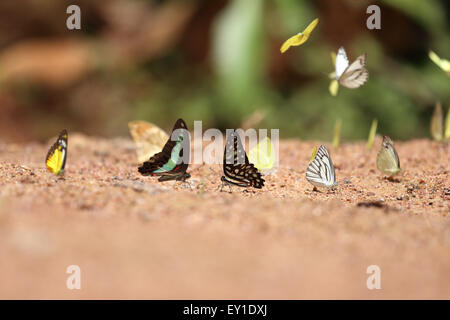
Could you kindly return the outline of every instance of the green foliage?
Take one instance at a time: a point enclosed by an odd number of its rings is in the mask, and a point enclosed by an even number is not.
[[[329,80],[326,75],[333,70],[329,51],[336,51],[341,42],[333,46],[325,40],[324,25],[329,22],[321,20],[313,35],[306,45],[291,50],[283,57],[272,57],[279,54],[278,48],[269,50],[270,37],[276,37],[280,44],[290,36],[301,30],[315,17],[320,17],[320,13],[313,10],[308,1],[275,0],[270,2],[258,1],[232,0],[216,17],[213,25],[211,58],[214,73],[191,80],[184,75],[187,70],[182,68],[172,74],[172,79],[183,78],[182,82],[161,84],[157,92],[137,104],[145,113],[137,113],[148,119],[160,119],[160,110],[169,106],[171,111],[161,121],[165,122],[176,114],[194,120],[204,120],[204,126],[235,127],[240,125],[243,118],[257,109],[265,109],[267,116],[259,126],[279,129],[282,137],[296,137],[327,140],[333,133],[334,119],[341,119],[345,125],[340,133],[343,139],[365,139],[367,135],[367,124],[375,118],[379,119],[379,131],[396,139],[407,139],[426,135],[428,125],[423,117],[426,107],[438,98],[443,101],[450,100],[450,84],[446,75],[430,62],[426,55],[428,48],[423,45],[424,53],[421,61],[410,61],[389,54],[385,44],[370,31],[345,43],[350,60],[354,59],[363,52],[367,53],[369,81],[356,91],[341,87],[337,97],[331,97],[328,93]],[[438,1],[421,1],[385,0],[384,4],[403,12],[414,21],[420,23],[430,35],[444,58],[449,56],[450,47],[441,41],[448,40],[448,34],[442,31],[444,27],[443,11]],[[268,63],[273,59],[286,61],[288,69],[280,71],[291,75],[288,82],[275,83],[268,75]]]
[[[232,112],[239,117],[244,116],[246,107],[241,106],[257,103],[259,99],[258,98],[262,90],[262,85],[261,80],[263,75],[264,67],[263,55],[264,51],[263,20],[263,1],[232,0],[229,5],[217,18],[213,31],[213,52],[212,56],[214,68],[217,75],[217,89],[221,99],[228,107],[226,112]]]
[[[381,30],[368,30],[365,25],[367,1],[340,0],[316,2],[304,0],[232,0],[220,2],[204,1],[194,2],[192,16],[181,14],[174,4],[187,3],[183,1],[141,1],[135,6],[137,0],[117,3],[118,8],[126,3],[127,14],[140,16],[144,11],[154,18],[155,25],[146,30],[143,26],[133,27],[133,19],[112,21],[109,10],[83,11],[84,16],[103,22],[72,35],[82,38],[87,35],[96,48],[101,48],[99,67],[65,88],[54,91],[20,85],[11,90],[3,80],[0,90],[0,101],[11,101],[9,119],[17,119],[16,110],[21,110],[25,120],[39,119],[41,135],[48,136],[63,122],[81,131],[98,134],[127,134],[126,121],[139,119],[147,120],[167,129],[181,116],[191,127],[194,120],[203,120],[203,128],[216,127],[221,129],[239,127],[245,118],[256,110],[263,110],[266,115],[258,126],[264,128],[280,128],[280,137],[328,140],[332,137],[336,119],[341,119],[340,140],[367,139],[367,124],[378,118],[378,131],[396,140],[427,136],[432,105],[439,100],[446,107],[450,100],[450,82],[447,75],[428,58],[427,51],[432,50],[445,59],[450,59],[450,34],[446,22],[444,0],[381,0],[375,3],[381,7]],[[329,53],[344,45],[351,62],[362,53],[367,53],[368,82],[356,90],[340,87],[337,97],[330,96],[328,74],[334,71]],[[283,41],[303,30],[315,17],[320,20],[308,41],[300,47],[293,47],[282,55],[279,50]],[[182,26],[179,31],[163,32],[178,24]],[[400,29],[390,30],[385,25],[394,26],[398,24]],[[156,31],[155,35],[148,37],[146,32]],[[146,46],[145,39],[151,39],[151,46]]]

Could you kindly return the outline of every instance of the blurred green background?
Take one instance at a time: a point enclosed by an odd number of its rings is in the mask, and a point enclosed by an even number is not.
[[[264,114],[261,121],[253,121],[259,128],[279,128],[281,138],[322,139],[331,141],[335,120],[342,119],[342,140],[366,139],[373,118],[379,119],[378,132],[390,134],[395,140],[429,136],[429,121],[435,101],[441,101],[446,112],[450,101],[450,78],[428,58],[428,49],[434,50],[441,58],[450,59],[449,15],[450,0],[386,0],[382,1],[346,0],[219,0],[201,1],[87,0],[67,1],[45,0],[0,1],[0,140],[12,141],[43,140],[55,135],[62,129],[106,136],[128,135],[127,122],[131,120],[147,120],[169,130],[178,117],[184,118],[192,130],[193,120],[203,120],[203,128],[214,127],[222,129],[238,127]],[[336,98],[328,93],[328,73],[334,71],[329,53],[345,46],[351,61],[366,51],[369,81],[359,89],[352,90],[341,87]],[[279,48],[286,39],[303,30],[316,16],[321,20],[308,41],[281,54]],[[372,3],[381,7],[381,30],[367,30],[366,25],[366,9]],[[66,29],[67,7],[76,3],[81,9],[81,30]]]

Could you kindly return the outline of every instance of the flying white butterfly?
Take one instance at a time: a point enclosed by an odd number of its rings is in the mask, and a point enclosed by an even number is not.
[[[318,150],[314,158],[310,163],[307,168],[306,173],[306,178],[310,183],[316,187],[320,187],[333,188],[338,185],[335,176],[335,170],[328,151],[325,146],[321,145]]]
[[[366,54],[363,54],[356,59],[353,63],[349,65],[349,61],[346,54],[345,49],[341,46],[338,51],[336,58],[335,69],[335,73],[336,79],[339,83],[341,85],[351,89],[357,88],[364,84],[368,79],[369,74],[365,67],[366,61]]]

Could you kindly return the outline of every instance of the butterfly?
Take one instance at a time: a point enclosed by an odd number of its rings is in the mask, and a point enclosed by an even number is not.
[[[447,73],[448,76],[450,76],[450,61],[439,57],[437,54],[430,50],[429,53],[429,58],[438,66]]]
[[[283,53],[288,50],[291,46],[298,46],[306,42],[308,39],[311,33],[319,22],[319,18],[317,18],[311,22],[306,28],[304,31],[297,34],[291,37],[283,43],[283,44],[280,49],[281,53]]]
[[[160,182],[172,180],[184,181],[190,177],[190,174],[186,172],[189,165],[190,147],[190,139],[186,124],[182,119],[178,119],[173,128],[171,136],[163,147],[162,151],[152,156],[149,160],[144,162],[137,170],[144,176],[160,176],[158,180]]]
[[[334,167],[328,151],[325,146],[321,145],[318,150],[313,160],[309,164],[306,170],[306,178],[313,186],[318,187],[324,187],[334,189],[338,184],[336,180]]]
[[[155,125],[144,121],[130,121],[128,125],[130,133],[135,143],[138,162],[142,163],[154,155],[162,149],[165,143],[169,138],[166,132],[161,129]]]
[[[344,47],[341,46],[338,51],[335,61],[335,80],[330,85],[329,89],[332,95],[336,95],[339,84],[343,86],[348,88],[353,89],[357,88],[364,84],[368,79],[369,73],[365,67],[366,63],[366,53],[360,56],[350,65]]]
[[[57,140],[50,148],[47,154],[46,159],[46,165],[48,170],[52,173],[56,175],[63,174],[64,172],[67,154],[68,139],[68,135],[67,130],[63,129],[60,133]]]
[[[254,166],[259,170],[266,173],[273,169],[275,164],[275,152],[274,147],[271,141],[268,137],[266,137],[261,141],[249,151],[248,157],[249,157],[251,163],[254,163]]]
[[[442,141],[444,136],[444,124],[442,108],[440,103],[436,103],[435,107],[430,123],[430,129],[431,135],[433,139],[438,141]]]
[[[224,176],[221,177],[221,181],[224,182],[242,187],[252,187],[260,189],[264,186],[265,180],[261,177],[261,173],[258,170],[248,159],[239,136],[235,130],[231,132],[227,132],[226,146],[225,147],[223,161],[223,166]]]
[[[397,174],[401,171],[399,158],[397,153],[394,147],[394,144],[390,137],[384,135],[381,148],[378,153],[376,160],[377,168],[383,173],[390,176]]]

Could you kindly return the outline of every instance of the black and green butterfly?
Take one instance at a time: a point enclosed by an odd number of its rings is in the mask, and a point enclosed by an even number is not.
[[[232,132],[227,132],[226,146],[225,147],[223,161],[223,166],[224,176],[221,177],[221,181],[227,183],[243,187],[252,187],[260,189],[264,186],[264,180],[256,167],[251,163],[249,161],[237,132],[233,130]]]
[[[173,128],[171,136],[164,146],[161,152],[154,155],[147,161],[137,169],[143,176],[160,176],[158,180],[160,182],[172,180],[184,181],[190,177],[190,174],[186,172],[189,165],[190,151],[190,139],[186,124],[182,119],[178,119]]]

